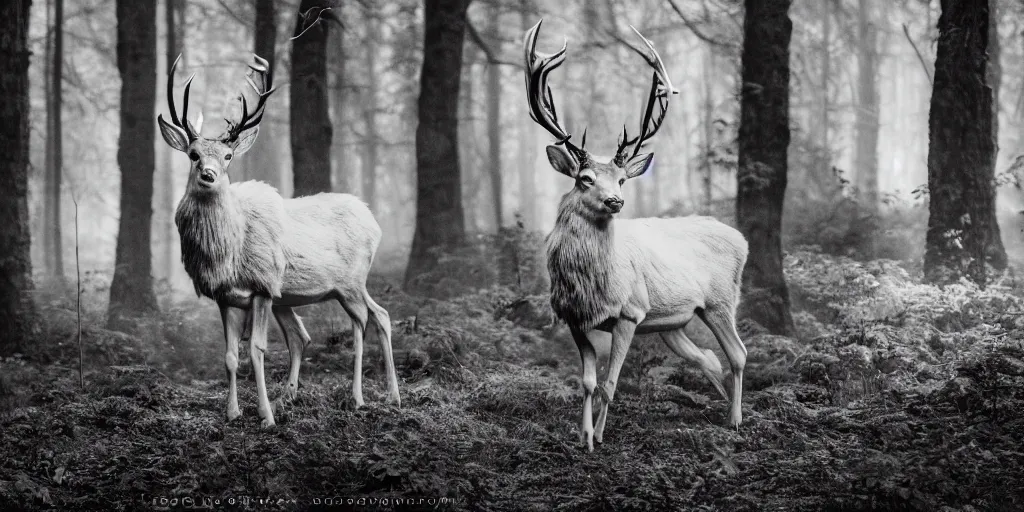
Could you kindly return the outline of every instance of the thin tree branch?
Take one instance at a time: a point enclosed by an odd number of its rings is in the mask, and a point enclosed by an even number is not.
[[[668,2],[672,8],[679,16],[687,28],[696,36],[703,41],[709,44],[726,48],[731,48],[735,47],[735,44],[725,41],[721,41],[702,32],[702,30],[698,28],[696,24],[689,20],[675,0],[668,0]]]
[[[932,76],[930,71],[923,56],[914,42],[909,32],[907,25],[903,23],[902,27],[906,38],[914,50],[917,56],[928,79],[930,85],[934,85]]]
[[[493,50],[483,39],[470,20],[467,19],[466,24],[467,33],[476,46],[485,54],[487,64],[506,65],[521,69],[525,69],[522,63],[506,61],[498,58]]]

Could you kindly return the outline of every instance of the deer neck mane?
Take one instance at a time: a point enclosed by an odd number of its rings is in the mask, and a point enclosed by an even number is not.
[[[548,269],[551,279],[551,304],[557,316],[572,326],[588,331],[618,313],[619,297],[623,291],[615,285],[614,268],[613,219],[609,216],[602,216],[590,210],[583,202],[581,195],[575,190],[566,194],[561,200],[554,228],[547,238]]]
[[[178,205],[175,217],[181,243],[182,262],[196,289],[197,294],[216,299],[218,291],[237,282],[238,263],[241,259],[246,227],[245,214],[230,186],[218,192],[211,194],[198,194],[187,192]]]

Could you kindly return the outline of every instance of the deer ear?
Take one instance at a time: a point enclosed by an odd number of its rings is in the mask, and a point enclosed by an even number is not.
[[[238,139],[234,142],[234,151],[236,155],[242,155],[250,149],[256,140],[259,132],[259,126],[255,126],[239,135]]]
[[[162,115],[158,115],[158,124],[164,140],[170,147],[181,152],[185,152],[189,144],[187,135],[184,130],[176,126],[170,124],[163,120]]]
[[[634,159],[627,163],[626,170],[627,178],[634,178],[643,174],[647,171],[651,164],[653,159],[653,153],[651,153]]]
[[[578,173],[575,162],[564,150],[557,146],[553,145],[548,145],[546,151],[549,162],[555,170],[571,178],[575,178]]]

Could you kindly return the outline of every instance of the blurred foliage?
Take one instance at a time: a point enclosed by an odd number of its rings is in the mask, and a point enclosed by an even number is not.
[[[437,298],[455,297],[497,285],[506,286],[522,295],[547,292],[549,285],[546,263],[544,236],[537,232],[526,230],[520,223],[513,227],[501,228],[497,234],[481,234],[473,236],[463,245],[449,250],[438,250],[438,265],[431,271],[415,276],[414,287],[425,295]]]

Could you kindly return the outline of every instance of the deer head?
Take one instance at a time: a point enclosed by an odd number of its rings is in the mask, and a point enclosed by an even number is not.
[[[567,44],[555,54],[541,54],[536,51],[537,38],[543,19],[527,31],[524,41],[524,56],[526,63],[526,85],[531,119],[544,128],[558,140],[545,149],[553,169],[576,180],[574,191],[582,196],[583,204],[594,213],[614,216],[624,205],[620,189],[627,179],[642,175],[651,165],[653,154],[640,152],[658,131],[666,115],[669,95],[680,92],[672,86],[661,58],[651,42],[630,25],[630,27],[642,40],[646,50],[636,50],[654,70],[651,87],[643,113],[639,134],[630,139],[624,125],[615,155],[609,162],[599,162],[585,149],[586,133],[584,129],[580,145],[576,146],[571,140],[571,135],[560,126],[554,101],[547,79],[548,74],[564,62]]]
[[[158,123],[164,140],[170,147],[189,155],[191,162],[188,191],[200,193],[220,191],[230,183],[227,171],[233,156],[243,154],[251,148],[257,137],[267,98],[275,91],[271,87],[272,76],[267,61],[254,54],[254,63],[249,65],[246,81],[259,97],[255,109],[250,113],[245,95],[239,95],[243,113],[237,122],[228,119],[228,129],[217,138],[206,138],[200,135],[203,119],[201,111],[194,125],[188,118],[188,109],[190,86],[195,74],[189,77],[184,87],[182,116],[178,118],[173,96],[173,75],[181,55],[178,56],[168,73],[167,86],[167,97],[171,123],[166,121],[158,114]]]

